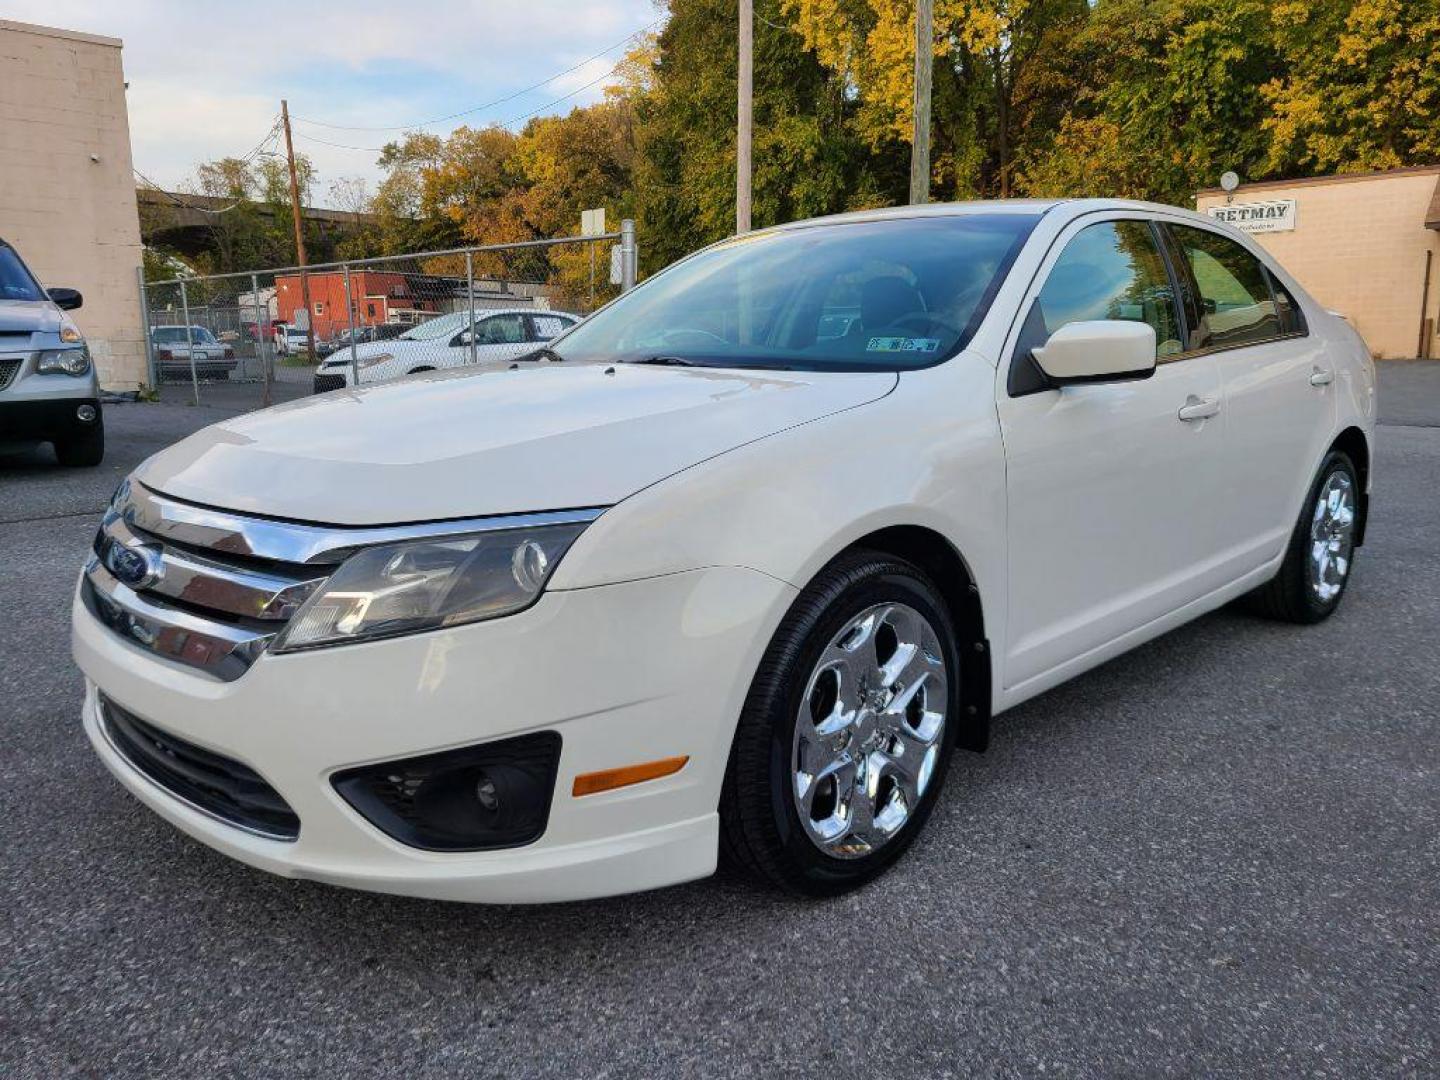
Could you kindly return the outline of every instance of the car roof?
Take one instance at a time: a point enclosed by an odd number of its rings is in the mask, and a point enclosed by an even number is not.
[[[795,221],[775,226],[770,230],[756,231],[782,231],[848,223],[932,217],[952,217],[1005,214],[1041,217],[1058,210],[1070,217],[1099,210],[1123,209],[1147,213],[1178,214],[1214,224],[1214,219],[1188,208],[1167,204],[1115,198],[1065,198],[1061,199],[993,199],[897,206],[850,212]]]

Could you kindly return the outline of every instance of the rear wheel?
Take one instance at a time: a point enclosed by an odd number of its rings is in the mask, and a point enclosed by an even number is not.
[[[61,465],[69,467],[92,467],[101,464],[104,454],[104,435],[103,418],[97,418],[93,426],[83,434],[62,440],[57,440],[54,445],[57,458]]]
[[[959,664],[954,629],[936,589],[918,568],[884,554],[863,552],[837,559],[801,594],[772,641],[753,683],[738,726],[722,793],[722,844],[729,859],[764,880],[796,893],[828,897],[855,888],[876,877],[903,854],[923,827],[941,788],[957,729]]]
[[[1311,488],[1293,532],[1282,566],[1274,579],[1246,597],[1249,608],[1266,617],[1303,624],[1317,623],[1330,616],[1337,608],[1347,586],[1353,564],[1360,495],[1356,470],[1348,454],[1335,450],[1326,457]]]

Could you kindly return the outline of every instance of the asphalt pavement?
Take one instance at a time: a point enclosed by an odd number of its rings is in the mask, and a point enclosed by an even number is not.
[[[1382,367],[1382,418],[1369,537],[1340,613],[1313,629],[1271,624],[1228,609],[1204,618],[1004,715],[986,756],[960,755],[926,833],[896,870],[860,893],[826,904],[785,899],[731,876],[614,900],[536,908],[467,906],[370,895],[272,877],[236,864],[178,833],[127,795],[92,756],[77,721],[81,682],[67,651],[69,595],[101,509],[118,480],[148,453],[225,414],[226,409],[136,403],[107,409],[110,455],[99,470],[60,471],[45,450],[0,459],[0,1077],[439,1076],[1435,1076],[1440,1055],[1440,396],[1440,364]]]

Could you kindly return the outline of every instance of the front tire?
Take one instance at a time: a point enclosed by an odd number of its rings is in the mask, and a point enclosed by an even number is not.
[[[959,725],[960,667],[954,627],[936,588],[918,568],[884,553],[859,552],[841,557],[824,569],[796,600],[768,648],[741,713],[721,794],[722,851],[732,862],[768,883],[798,894],[821,897],[841,894],[874,879],[903,855],[925,824],[941,789]]]
[[[1333,451],[1326,456],[1311,487],[1290,540],[1283,563],[1275,578],[1246,597],[1248,607],[1264,617],[1301,624],[1315,624],[1329,617],[1337,609],[1347,587],[1353,564],[1356,531],[1359,525],[1359,481],[1353,462],[1345,452]]]

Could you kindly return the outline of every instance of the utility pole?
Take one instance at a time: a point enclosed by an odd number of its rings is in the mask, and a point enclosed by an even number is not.
[[[930,185],[930,141],[933,53],[933,0],[917,0],[915,32],[915,86],[910,185],[910,204],[922,204],[928,202]]]
[[[736,215],[736,232],[741,235],[751,230],[753,74],[753,0],[739,0],[738,116],[737,132]]]
[[[298,181],[287,101],[282,98],[281,107],[289,175],[289,187],[292,205],[292,212],[297,254],[297,264],[300,269],[302,300],[306,313],[307,348],[311,361],[316,357],[313,322],[308,276],[305,270],[307,260],[304,241]]]

